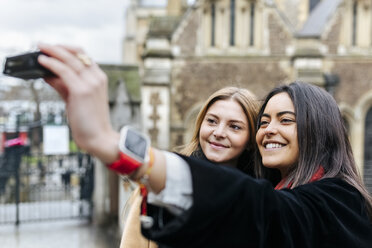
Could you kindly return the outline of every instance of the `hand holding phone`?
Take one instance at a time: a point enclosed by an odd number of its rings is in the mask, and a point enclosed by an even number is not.
[[[45,54],[39,51],[37,52],[32,52],[9,57],[6,58],[3,74],[13,77],[24,79],[34,79],[52,76],[55,76],[52,72],[45,68],[40,65],[37,60],[38,56],[42,54],[45,55]]]

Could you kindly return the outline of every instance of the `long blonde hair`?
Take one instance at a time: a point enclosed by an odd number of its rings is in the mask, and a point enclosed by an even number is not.
[[[248,89],[233,87],[225,87],[213,93],[207,100],[202,107],[198,114],[195,124],[192,137],[190,142],[184,146],[180,151],[180,153],[189,156],[191,155],[200,148],[199,134],[201,125],[210,106],[217,101],[222,100],[227,100],[231,99],[237,102],[242,108],[248,120],[249,132],[250,135],[248,143],[247,150],[249,153],[249,161],[243,161],[247,164],[251,164],[253,160],[253,155],[256,148],[255,136],[256,130],[256,124],[258,113],[259,108],[259,104],[254,95]]]

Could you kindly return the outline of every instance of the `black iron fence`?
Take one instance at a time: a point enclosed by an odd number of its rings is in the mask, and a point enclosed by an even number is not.
[[[6,149],[0,159],[0,224],[6,224],[13,223],[17,225],[22,222],[39,221],[58,219],[75,218],[91,218],[92,210],[92,195],[94,187],[94,160],[87,154],[79,153],[73,153],[66,155],[52,155],[31,154],[22,146],[15,146]]]

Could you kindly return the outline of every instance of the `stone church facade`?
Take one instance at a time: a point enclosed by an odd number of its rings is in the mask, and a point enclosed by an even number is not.
[[[139,0],[132,0],[127,12],[126,33],[123,58],[125,64],[133,64],[138,66],[142,84],[141,91],[142,104],[141,109],[143,130],[149,134],[155,146],[165,149],[172,149],[187,142],[190,137],[196,116],[202,104],[211,93],[222,87],[230,85],[247,88],[259,98],[263,98],[268,91],[277,85],[299,80],[315,84],[324,88],[332,94],[338,103],[343,115],[358,166],[363,174],[368,187],[372,192],[372,0],[196,0],[191,6],[184,0],[169,0],[166,6],[150,6]]]

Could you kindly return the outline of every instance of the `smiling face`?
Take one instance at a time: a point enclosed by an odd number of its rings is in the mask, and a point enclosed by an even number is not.
[[[203,120],[200,128],[199,137],[200,145],[207,159],[213,162],[236,166],[239,155],[246,149],[249,138],[249,131],[248,120],[241,106],[235,100],[218,100],[209,107]]]
[[[283,178],[286,176],[289,168],[298,162],[299,153],[299,149],[297,135],[297,129],[295,109],[292,101],[287,93],[283,92],[275,95],[268,101],[260,121],[260,126],[256,135],[256,140],[262,159],[262,164],[266,167],[279,169]]]

